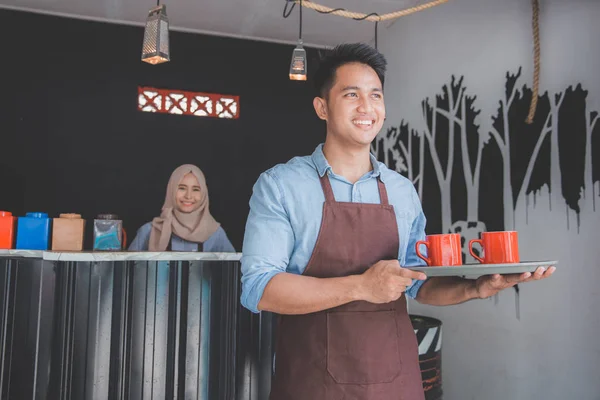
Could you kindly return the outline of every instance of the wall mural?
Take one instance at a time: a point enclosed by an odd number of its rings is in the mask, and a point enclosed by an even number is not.
[[[521,70],[506,73],[504,97],[500,99],[495,115],[482,115],[477,105],[477,96],[468,91],[465,77],[452,77],[433,98],[426,98],[420,102],[425,129],[415,129],[403,118],[399,124],[381,132],[372,145],[372,150],[378,159],[405,176],[413,182],[423,203],[423,207],[428,220],[427,233],[461,233],[464,262],[475,263],[467,248],[470,239],[478,238],[482,231],[512,230],[523,223],[527,224],[531,212],[543,212],[564,222],[564,229],[578,233],[585,222],[580,216],[595,212],[600,200],[600,162],[593,163],[600,156],[599,115],[597,111],[588,109],[587,101],[588,92],[579,84],[574,88],[570,86],[560,93],[545,93],[538,97],[537,111],[533,124],[525,123],[533,91],[526,85],[520,86]],[[489,131],[480,126],[485,117],[491,125]],[[518,287],[515,288],[518,318]]]

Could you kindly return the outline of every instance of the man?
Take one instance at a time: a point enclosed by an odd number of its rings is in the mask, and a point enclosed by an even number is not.
[[[551,276],[553,268],[515,276],[486,276],[475,281],[455,278],[432,278],[401,267],[423,264],[415,253],[415,242],[425,238],[425,219],[418,196],[411,182],[376,160],[370,153],[370,144],[380,130],[385,119],[383,88],[386,61],[380,53],[365,44],[339,45],[323,59],[313,79],[319,93],[313,102],[317,115],[327,123],[326,143],[317,147],[312,156],[295,158],[262,174],[255,185],[244,239],[242,263],[243,305],[254,312],[265,310],[280,314],[277,336],[275,373],[270,400],[400,399],[424,400],[416,340],[406,308],[406,295],[426,304],[448,305],[491,296],[517,283]]]

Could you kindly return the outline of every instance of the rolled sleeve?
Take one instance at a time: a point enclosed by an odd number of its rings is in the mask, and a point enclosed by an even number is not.
[[[417,266],[426,265],[425,261],[418,257],[416,253],[416,242],[420,240],[425,240],[426,234],[425,235],[426,218],[423,212],[421,204],[416,191],[413,191],[413,202],[415,206],[416,217],[412,224],[405,260],[405,266],[409,267],[412,266]],[[422,286],[425,281],[417,280],[413,280],[413,283],[406,289],[406,295],[411,298],[415,299],[421,286]]]
[[[242,271],[242,287],[241,302],[243,306],[255,313],[259,313],[258,306],[267,283],[276,275],[286,271],[294,246],[294,235],[285,206],[283,194],[277,182],[277,178],[272,170],[266,172],[261,175],[254,186],[252,196],[250,200],[250,211],[246,225],[241,259]]]

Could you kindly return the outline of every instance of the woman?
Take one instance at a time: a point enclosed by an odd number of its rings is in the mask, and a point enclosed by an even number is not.
[[[129,247],[129,251],[193,251],[216,252],[236,252],[221,226],[212,216],[209,211],[209,200],[205,177],[199,168],[193,165],[187,164],[179,167],[173,172],[168,183],[166,196],[161,215],[139,229],[135,238]]]

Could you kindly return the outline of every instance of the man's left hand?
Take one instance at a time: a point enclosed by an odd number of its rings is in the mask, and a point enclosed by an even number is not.
[[[532,275],[530,272],[520,274],[500,275],[498,274],[483,276],[477,279],[476,284],[477,292],[480,298],[484,299],[494,295],[503,290],[514,286],[517,284],[544,279],[550,277],[556,269],[555,267],[546,268],[544,267],[538,267]]]

